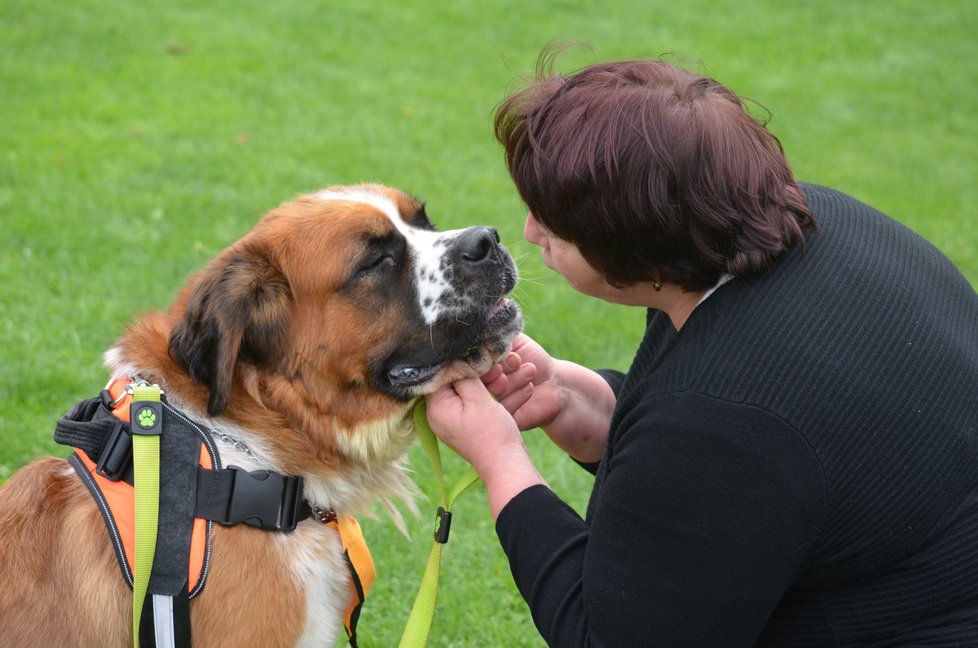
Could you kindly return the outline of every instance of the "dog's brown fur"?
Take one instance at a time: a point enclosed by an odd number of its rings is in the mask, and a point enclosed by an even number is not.
[[[270,212],[257,227],[191,278],[167,311],[147,314],[130,326],[106,359],[115,374],[140,376],[163,386],[170,402],[209,426],[238,431],[256,451],[251,459],[279,472],[306,477],[307,496],[340,513],[359,513],[381,498],[410,498],[411,488],[401,465],[412,434],[410,411],[415,399],[396,398],[376,387],[379,360],[431,331],[408,331],[411,298],[391,289],[390,282],[412,282],[405,269],[382,280],[352,274],[371,238],[393,236],[392,216],[358,198],[338,199],[332,193],[303,196]],[[0,491],[0,634],[3,644],[21,646],[130,646],[132,594],[122,577],[101,516],[85,486],[66,462],[46,457],[19,471]],[[211,568],[205,588],[191,603],[194,647],[310,645],[313,634],[331,644],[348,597],[348,584],[334,531],[312,520],[304,520],[293,533],[273,533],[246,526],[213,526]],[[468,356],[447,362],[435,378],[418,388],[421,394],[454,379],[484,371],[507,347],[516,331],[508,330],[467,349]],[[421,205],[400,192],[377,185],[354,188],[353,196],[376,196],[406,221],[424,219]],[[331,618],[310,618],[318,612]]]

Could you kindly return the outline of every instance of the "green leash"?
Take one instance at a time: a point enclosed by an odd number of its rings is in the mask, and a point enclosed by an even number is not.
[[[422,648],[426,645],[433,619],[437,595],[442,547],[447,541],[451,518],[451,508],[457,497],[467,488],[478,480],[477,472],[470,466],[446,495],[438,442],[427,421],[425,401],[421,400],[413,411],[415,427],[423,450],[438,481],[440,501],[438,512],[438,525],[435,531],[433,545],[417,596],[399,644],[399,648]]]
[[[134,473],[135,543],[133,601],[133,645],[138,647],[140,618],[149,583],[156,547],[159,506],[160,438],[162,423],[161,391],[158,385],[133,386],[130,419]]]

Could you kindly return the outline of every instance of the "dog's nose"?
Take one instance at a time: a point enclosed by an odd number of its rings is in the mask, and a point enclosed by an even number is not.
[[[459,237],[457,241],[458,250],[463,260],[470,263],[478,263],[492,258],[492,253],[499,243],[500,239],[497,230],[492,227],[471,227],[464,231]]]

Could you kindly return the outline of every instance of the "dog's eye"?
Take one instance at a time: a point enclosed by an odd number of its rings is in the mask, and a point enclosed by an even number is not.
[[[393,266],[394,262],[393,256],[389,254],[384,254],[365,264],[363,269],[367,271]]]
[[[382,253],[378,253],[365,256],[359,261],[352,272],[343,284],[344,288],[352,288],[371,277],[385,276],[396,265],[396,261],[393,255],[386,252]]]
[[[387,253],[383,253],[373,257],[369,257],[357,270],[356,276],[360,277],[378,272],[393,267],[395,262],[393,255]]]
[[[403,254],[403,239],[392,234],[375,237],[365,237],[364,245],[354,267],[353,273],[349,277],[347,283],[351,285],[371,276],[387,275],[397,266]]]

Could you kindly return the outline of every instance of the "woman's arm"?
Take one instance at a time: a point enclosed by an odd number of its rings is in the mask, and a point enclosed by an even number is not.
[[[731,648],[753,646],[775,606],[809,560],[820,530],[825,528],[825,488],[820,465],[807,441],[777,418],[755,408],[683,392],[658,398],[633,411],[616,434],[613,454],[596,485],[597,502],[587,523],[549,489],[531,486],[513,498],[497,519],[496,528],[518,587],[528,603],[540,633],[551,646],[593,646],[682,645]]]
[[[606,445],[610,423],[616,402],[616,396],[607,381],[594,371],[568,361],[556,361],[554,384],[562,404],[556,417],[542,428],[555,443],[571,456],[583,463],[595,463],[599,461]]]

